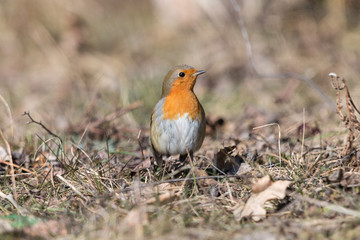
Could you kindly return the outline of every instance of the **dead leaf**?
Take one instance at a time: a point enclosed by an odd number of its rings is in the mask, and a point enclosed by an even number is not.
[[[269,175],[267,175],[265,176],[257,181],[257,182],[253,184],[252,189],[252,193],[258,193],[263,191],[267,188],[272,184],[272,181]]]
[[[278,181],[272,182],[269,176],[265,176],[259,180],[255,185],[254,183],[253,191],[261,191],[252,194],[252,195],[248,200],[243,208],[239,208],[235,209],[234,214],[236,220],[239,221],[245,217],[251,217],[255,221],[259,221],[266,217],[266,211],[264,207],[265,202],[276,199],[283,199],[286,194],[286,188],[290,185],[291,181],[281,180],[283,181]]]
[[[244,161],[240,155],[239,156],[239,152],[237,148],[237,144],[233,144],[235,145],[228,146],[221,149],[215,154],[215,158],[214,161],[216,168],[220,170],[221,172],[233,175],[234,174],[239,170],[239,168]]]

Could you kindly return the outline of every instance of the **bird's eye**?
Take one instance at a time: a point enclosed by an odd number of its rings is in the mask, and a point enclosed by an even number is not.
[[[181,77],[185,77],[185,73],[184,72],[180,72],[179,75]]]

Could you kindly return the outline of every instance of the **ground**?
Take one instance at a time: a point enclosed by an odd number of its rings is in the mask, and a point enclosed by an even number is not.
[[[360,179],[358,134],[360,130],[358,69],[360,52],[359,4],[355,1],[284,1],[192,1],[188,0],[116,1],[46,1],[3,1],[0,10],[0,110],[0,168],[1,172],[0,203],[0,239],[278,239],[358,239],[360,230]],[[204,144],[191,161],[179,162],[177,156],[167,158],[161,167],[155,165],[150,149],[149,128],[151,111],[160,97],[162,80],[169,69],[178,64],[188,64],[207,72],[198,78],[195,91],[206,112],[207,126]]]

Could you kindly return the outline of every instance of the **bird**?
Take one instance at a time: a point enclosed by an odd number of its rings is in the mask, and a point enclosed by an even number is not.
[[[161,98],[154,107],[151,117],[150,126],[150,136],[152,151],[157,165],[161,166],[163,156],[171,156],[180,154],[179,160],[183,162],[188,156],[193,160],[193,153],[200,148],[204,140],[206,123],[205,112],[197,97],[194,92],[194,87],[198,76],[205,73],[205,71],[196,69],[186,64],[176,66],[169,70],[163,81]]]

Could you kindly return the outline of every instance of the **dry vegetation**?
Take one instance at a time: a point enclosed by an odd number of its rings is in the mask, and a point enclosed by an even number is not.
[[[0,7],[0,131],[0,239],[320,239],[359,239],[360,208],[359,119],[360,4],[356,1],[284,1],[217,1],[163,0],[141,1],[87,1],[4,0]],[[162,79],[169,68],[178,63],[186,63],[208,72],[199,79],[195,90],[207,113],[207,135],[202,148],[196,154],[193,162],[179,163],[176,157],[169,158],[162,168],[155,169],[149,147],[149,115],[159,96]]]

